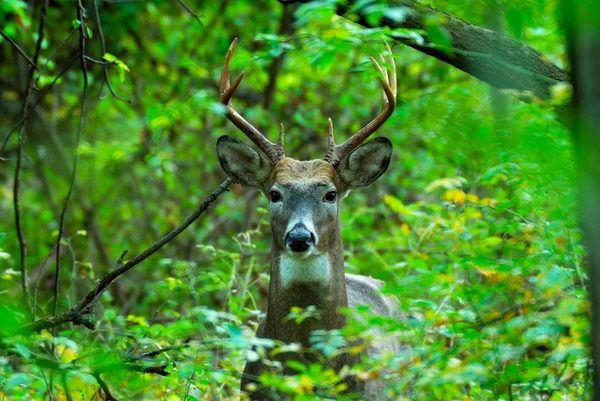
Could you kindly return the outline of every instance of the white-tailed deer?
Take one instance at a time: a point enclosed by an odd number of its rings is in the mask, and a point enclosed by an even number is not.
[[[381,137],[360,145],[391,116],[396,104],[396,80],[394,60],[390,48],[387,63],[390,67],[384,70],[375,59],[371,59],[380,76],[383,92],[383,108],[379,115],[341,145],[335,145],[332,124],[329,119],[329,147],[323,160],[300,161],[284,156],[282,125],[278,143],[272,143],[232,108],[231,99],[243,77],[243,73],[231,84],[229,64],[235,49],[237,38],[231,45],[225,59],[220,82],[220,99],[227,107],[227,116],[264,154],[259,153],[240,141],[229,136],[222,136],[217,142],[217,152],[221,166],[232,179],[246,187],[260,190],[268,198],[272,236],[270,281],[267,314],[257,330],[256,336],[289,343],[296,342],[308,348],[311,333],[315,330],[338,330],[346,326],[346,317],[338,311],[342,307],[355,307],[359,305],[370,305],[373,313],[389,316],[397,316],[397,304],[379,292],[383,282],[364,276],[345,274],[340,222],[340,203],[350,190],[366,187],[379,178],[388,168],[392,152],[390,140]],[[372,400],[384,399],[378,383],[347,380],[349,391],[359,393],[361,398]],[[285,319],[292,307],[315,306],[321,318],[309,318],[299,324]],[[247,362],[242,381],[243,390],[259,376],[265,365],[259,362]],[[360,357],[347,353],[333,359],[327,363],[338,371],[344,366],[352,366]],[[267,400],[282,399],[282,395],[270,389],[258,387],[251,395],[252,400]],[[400,345],[391,340],[366,352],[373,353],[381,352],[382,346],[396,352]],[[312,355],[297,353],[291,358],[311,362]],[[381,56],[382,63],[387,61]]]

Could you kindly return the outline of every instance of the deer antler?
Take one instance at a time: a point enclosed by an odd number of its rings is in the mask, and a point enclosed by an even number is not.
[[[284,136],[284,131],[283,124],[280,125],[280,133],[278,142],[275,144],[270,141],[238,113],[233,108],[231,99],[234,93],[243,79],[244,73],[243,71],[231,85],[229,64],[235,50],[237,43],[236,37],[231,44],[226,55],[220,79],[220,87],[219,92],[220,100],[227,108],[227,118],[237,127],[260,149],[269,157],[273,164],[275,164],[285,157],[283,140]]]
[[[388,54],[388,65],[392,68],[388,68],[384,71],[378,62],[372,57],[370,58],[376,70],[381,74],[379,78],[383,89],[383,99],[382,110],[379,115],[361,129],[350,138],[340,145],[335,145],[332,121],[329,118],[329,146],[324,160],[336,166],[356,148],[380,127],[384,124],[387,119],[392,115],[396,106],[397,88],[397,83],[394,59],[389,45],[385,43]],[[380,60],[382,64],[386,64],[384,56],[380,54]]]

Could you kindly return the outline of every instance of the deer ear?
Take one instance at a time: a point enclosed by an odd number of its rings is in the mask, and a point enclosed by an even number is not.
[[[348,190],[366,187],[378,179],[387,169],[390,163],[392,152],[392,145],[388,138],[379,137],[362,145],[355,149],[348,157],[341,161],[336,170],[341,179],[347,186]]]
[[[263,184],[268,180],[271,174],[273,167],[269,160],[244,143],[230,136],[221,136],[217,142],[217,154],[222,168],[234,181],[246,187],[257,189],[261,189]]]

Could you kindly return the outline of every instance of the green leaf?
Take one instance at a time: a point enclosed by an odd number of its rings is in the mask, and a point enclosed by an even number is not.
[[[25,359],[29,359],[31,355],[31,351],[23,344],[19,343],[15,343],[13,347],[14,347],[13,350]]]
[[[5,391],[10,391],[19,386],[29,386],[33,381],[34,377],[28,374],[24,373],[19,373],[11,375],[4,386]]]
[[[88,27],[86,27],[87,37],[90,39],[92,39],[93,35],[93,31]]]
[[[307,369],[306,365],[298,361],[294,360],[289,360],[287,361],[286,362],[287,366],[299,372],[305,372]]]
[[[74,29],[76,29],[80,27],[81,23],[82,22],[77,19],[73,19],[75,20],[72,20],[72,24]]]
[[[105,53],[103,57],[103,59],[109,62],[115,62],[119,59],[113,55],[109,53]]]

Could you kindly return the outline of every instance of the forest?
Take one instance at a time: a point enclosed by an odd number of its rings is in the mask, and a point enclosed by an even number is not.
[[[0,401],[247,400],[559,401],[600,400],[600,325],[600,69],[600,0],[213,0],[1,0],[0,5]]]

